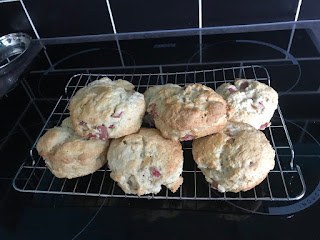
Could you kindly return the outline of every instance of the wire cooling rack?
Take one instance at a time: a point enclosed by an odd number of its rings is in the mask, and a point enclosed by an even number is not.
[[[270,78],[266,69],[260,66],[243,66],[237,67],[172,73],[132,74],[80,74],[72,76],[65,88],[65,95],[61,96],[45,124],[30,152],[30,157],[20,168],[13,181],[13,185],[16,190],[23,192],[77,195],[109,197],[134,198],[192,200],[249,200],[282,201],[298,200],[304,196],[306,190],[306,186],[299,166],[294,164],[294,150],[279,105],[271,121],[272,125],[263,131],[276,152],[275,167],[261,184],[246,192],[232,193],[220,193],[211,188],[194,162],[192,156],[192,141],[182,142],[184,153],[184,163],[182,175],[184,179],[184,183],[176,193],[171,193],[167,188],[163,187],[160,193],[141,196],[125,194],[110,177],[110,170],[105,166],[94,173],[87,176],[69,180],[56,178],[45,165],[44,160],[40,157],[35,149],[36,142],[48,129],[61,124],[62,120],[70,115],[67,109],[71,98],[78,90],[94,80],[107,76],[113,80],[121,78],[130,81],[136,86],[136,90],[142,93],[150,86],[171,83],[178,84],[182,86],[192,83],[200,83],[216,89],[221,84],[227,82],[234,82],[236,78],[252,79],[270,85]]]

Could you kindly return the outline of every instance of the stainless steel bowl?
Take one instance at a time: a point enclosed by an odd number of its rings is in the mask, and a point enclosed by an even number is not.
[[[0,72],[6,68],[11,64],[17,60],[28,48],[30,44],[31,41],[31,37],[26,34],[22,33],[13,33],[0,37]]]

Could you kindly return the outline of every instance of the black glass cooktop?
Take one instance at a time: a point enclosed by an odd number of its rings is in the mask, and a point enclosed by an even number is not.
[[[0,100],[1,109],[0,140],[0,233],[1,239],[18,239],[22,238],[47,239],[71,239],[84,229],[78,239],[139,239],[162,239],[168,236],[179,239],[195,239],[206,237],[229,239],[270,239],[283,237],[287,239],[320,239],[320,231],[315,220],[320,211],[318,200],[320,196],[320,113],[318,105],[320,101],[320,80],[318,72],[320,65],[319,53],[316,45],[306,30],[298,28],[289,54],[286,47],[291,31],[280,31],[218,35],[203,35],[200,43],[199,36],[157,38],[151,39],[121,40],[121,56],[114,42],[97,42],[48,45],[47,52],[51,59],[52,66],[47,62],[43,49],[38,55],[16,88]],[[77,73],[160,73],[241,66],[258,65],[265,67],[270,74],[271,84],[279,93],[279,103],[288,128],[295,152],[295,163],[300,166],[307,186],[305,197],[298,201],[289,202],[235,201],[192,201],[125,199],[22,193],[15,191],[12,186],[12,180],[20,165],[27,157],[30,149],[60,95],[64,93],[64,87],[71,76]]]

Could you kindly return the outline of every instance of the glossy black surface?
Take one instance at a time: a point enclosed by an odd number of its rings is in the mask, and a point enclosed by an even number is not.
[[[20,3],[21,2],[10,2],[6,3],[1,3],[0,6],[0,21],[1,25],[0,32],[0,36],[16,32],[22,32],[26,33],[32,37],[32,38],[36,38],[26,15]]]
[[[72,68],[87,68],[94,67],[121,66],[121,62],[118,51],[117,46],[115,41],[108,42],[99,42],[76,44],[53,45],[47,46],[47,51],[53,63],[63,60],[61,64],[56,65],[55,68],[59,69]]]
[[[187,63],[190,59],[193,54],[198,51],[199,47],[199,36],[189,36],[187,37],[163,38],[129,40],[120,41],[121,50],[125,53],[124,56],[124,60],[125,64],[130,66],[135,65],[157,65],[162,64],[183,63]],[[196,60],[199,61],[199,58]]]
[[[287,21],[293,21],[295,16],[296,11],[298,4],[298,0],[277,0],[265,1],[261,0],[255,1],[246,0],[242,1],[233,0],[225,1],[219,1],[203,0],[203,27],[222,26],[235,25],[250,24],[265,23]]]
[[[53,1],[25,0],[25,4],[32,19],[41,38],[52,37],[74,36],[79,35],[88,35],[112,33],[113,32],[109,15],[105,0],[98,0],[88,1],[82,0],[78,1],[74,0],[68,1],[57,0]]]
[[[204,62],[225,61],[240,61],[254,59],[258,60],[265,59],[272,59],[283,58],[283,53],[269,47],[262,45],[265,43],[269,44],[273,44],[286,50],[287,45],[289,41],[290,34],[290,30],[282,30],[280,31],[271,31],[251,33],[238,33],[230,34],[208,35],[203,35],[203,58]],[[248,40],[252,41],[256,41],[259,43],[251,43],[245,42],[241,43],[237,41],[246,41]]]
[[[71,239],[98,213],[78,239],[162,239],[166,238],[185,239],[219,238],[228,239],[319,239],[320,231],[317,221],[320,210],[319,200],[320,192],[320,144],[320,114],[318,106],[320,99],[319,59],[315,58],[304,59],[296,58],[301,69],[301,76],[299,80],[299,66],[291,59],[285,59],[285,54],[264,45],[240,44],[233,40],[240,39],[268,42],[285,50],[289,32],[285,31],[268,33],[233,34],[222,36],[203,36],[203,43],[210,47],[203,48],[201,64],[200,59],[198,37],[174,38],[139,40],[119,44],[127,55],[123,57],[127,67],[120,66],[119,57],[111,51],[101,51],[94,60],[88,55],[78,55],[60,63],[54,71],[42,71],[43,67],[32,66],[33,71],[25,76],[25,83],[32,89],[30,93],[35,100],[30,104],[25,90],[21,84],[0,101],[1,108],[7,116],[1,118],[0,145],[4,143],[0,150],[0,239],[19,239],[23,238],[42,239]],[[11,184],[12,180],[20,165],[28,155],[29,150],[54,106],[57,99],[64,91],[65,84],[72,75],[80,72],[109,73],[170,72],[236,66],[255,64],[265,66],[270,75],[272,85],[280,94],[279,102],[295,149],[295,163],[301,167],[307,186],[306,196],[302,200],[291,202],[258,202],[178,201],[165,201],[134,199],[108,199],[89,197],[21,193],[14,190]],[[309,57],[320,55],[316,47],[310,47],[313,43],[307,31],[299,30],[296,36],[304,36],[292,46],[292,53],[303,53]],[[75,52],[84,50],[91,45],[83,44],[52,46],[47,50],[55,63]],[[11,130],[21,115],[21,126],[18,125]],[[112,46],[112,42],[106,42],[106,49]],[[163,44],[159,51],[153,46]],[[105,58],[115,59],[115,65]],[[284,136],[276,133],[275,137],[280,139]],[[276,213],[281,216],[268,216]],[[283,150],[282,155],[289,154]],[[296,87],[291,88],[297,82]]]
[[[45,70],[49,68],[50,66],[50,64],[45,54],[46,49],[42,49],[39,53],[34,59],[32,65],[30,66],[30,70]],[[51,62],[51,59],[50,60]]]
[[[180,0],[172,1],[168,0],[160,1],[153,1],[139,0],[135,1],[115,0],[111,0],[110,3],[116,27],[117,32],[135,32],[148,31],[163,30],[176,29],[195,28],[199,26],[198,11],[198,0]]]
[[[320,15],[320,13],[318,10],[320,7],[320,2],[316,0],[307,0],[302,2],[300,13],[299,16],[300,21],[301,20],[318,19],[319,19]]]
[[[310,28],[306,29],[296,29],[292,44],[291,53],[296,57],[319,57],[319,32],[317,31],[313,32],[313,30],[311,26]],[[309,44],[306,44],[306,40],[309,41]],[[305,47],[301,48],[302,44]]]

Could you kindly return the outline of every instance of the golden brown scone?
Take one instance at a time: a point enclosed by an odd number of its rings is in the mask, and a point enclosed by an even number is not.
[[[230,114],[230,120],[238,122],[243,122],[249,124],[257,129],[263,130],[270,125],[270,121],[277,107],[278,103],[278,95],[276,91],[272,88],[265,84],[257,81],[248,80],[244,79],[238,79],[233,86],[229,83],[225,83],[217,88],[216,92],[221,95],[232,108],[233,110]]]
[[[39,155],[43,157],[47,166],[54,175],[58,178],[66,178],[70,179],[90,174],[101,168],[106,163],[107,159],[106,157],[109,144],[109,140],[105,141],[94,139],[89,140],[81,137],[75,133],[71,126],[70,118],[66,118],[60,127],[55,127],[47,131],[38,141],[36,147]]]
[[[263,181],[266,177],[270,170],[274,168],[275,160],[274,162],[275,153],[265,135],[248,124],[229,121],[222,132],[201,138],[193,141],[193,156],[198,166],[204,174],[206,179],[211,185],[214,188],[221,192],[236,192],[249,190]]]
[[[153,118],[156,126],[161,132],[164,137],[169,139],[183,141],[195,139],[221,131],[224,127],[227,121],[227,105],[223,98],[217,94],[210,88],[200,84],[192,84],[183,88],[177,85],[171,84],[159,86],[154,86],[150,88],[144,93],[147,106],[147,111]]]
[[[111,171],[111,178],[116,181],[125,193],[130,194],[135,194],[140,195],[152,193],[157,194],[161,189],[161,185],[164,185],[174,193],[179,188],[183,181],[181,176],[183,163],[183,153],[181,144],[177,141],[173,141],[162,137],[160,132],[156,129],[141,128],[139,132],[117,139],[112,140],[108,154],[108,164]]]
[[[73,127],[77,134],[82,136],[104,140],[110,138],[118,138],[136,132],[140,129],[145,110],[145,103],[143,94],[134,91],[134,86],[130,83],[124,80],[112,81],[106,77],[99,80],[94,81],[87,86],[79,90],[71,100],[69,108]]]

